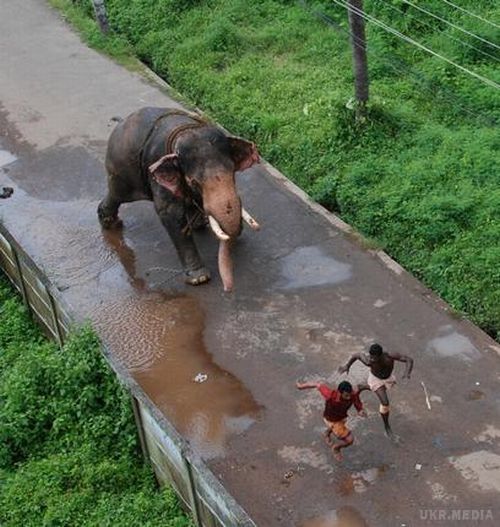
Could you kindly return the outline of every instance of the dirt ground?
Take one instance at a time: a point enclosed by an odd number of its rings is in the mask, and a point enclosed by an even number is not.
[[[244,204],[263,225],[260,233],[245,230],[235,251],[235,292],[225,295],[216,271],[217,245],[211,233],[202,231],[197,237],[201,253],[214,278],[209,285],[196,288],[183,285],[174,250],[150,203],[142,202],[122,206],[123,232],[101,232],[95,210],[106,189],[102,158],[115,115],[124,116],[143,105],[171,106],[174,102],[158,88],[85,47],[76,36],[42,0],[0,4],[0,185],[14,187],[14,196],[0,202],[1,220],[58,287],[80,320],[91,319],[98,332],[160,408],[201,453],[214,473],[260,526],[329,527],[455,525],[497,525],[500,520],[500,347],[479,329],[453,315],[444,303],[382,254],[367,249],[337,221],[313,208],[284,180],[262,165],[238,175],[238,184]],[[388,350],[412,355],[416,364],[411,382],[401,383],[389,394],[394,405],[390,420],[402,443],[395,445],[384,436],[376,398],[366,391],[363,395],[369,417],[349,420],[356,439],[341,465],[335,462],[322,439],[322,399],[315,391],[300,392],[295,389],[296,379],[324,380],[332,385],[342,379],[334,372],[352,353],[364,350],[376,340]],[[354,382],[366,380],[367,370],[356,364],[348,378]],[[197,374],[207,375],[205,382],[194,382]],[[404,369],[397,367],[398,380]]]

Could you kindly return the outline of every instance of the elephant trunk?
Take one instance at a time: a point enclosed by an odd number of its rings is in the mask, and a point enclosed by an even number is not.
[[[216,185],[205,185],[203,189],[203,202],[205,211],[208,217],[210,226],[219,240],[218,266],[223,285],[225,291],[231,291],[233,286],[233,265],[231,255],[231,247],[232,243],[241,232],[242,226],[242,212],[241,201],[236,191],[233,177],[229,178],[219,177]]]
[[[218,264],[219,270],[223,285],[225,291],[231,291],[233,287],[233,264],[231,256],[231,247],[234,241],[241,232],[242,228],[242,220],[246,222],[252,229],[257,230],[261,227],[242,206],[241,201],[236,191],[233,178],[225,185],[221,185],[222,178],[219,178],[217,187],[210,189],[210,185],[205,185],[203,193],[203,198],[204,208],[209,220],[209,225],[219,240]]]

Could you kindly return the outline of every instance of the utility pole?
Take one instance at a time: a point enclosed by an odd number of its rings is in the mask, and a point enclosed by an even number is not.
[[[363,13],[363,0],[347,0],[348,6],[348,15],[351,39],[353,58],[353,69],[355,80],[354,85],[355,89],[356,109],[356,118],[361,121],[364,120],[366,113],[366,105],[368,100],[369,92],[368,64],[367,62],[365,28],[364,19],[360,13]]]
[[[102,33],[107,34],[109,31],[109,26],[104,0],[92,0],[94,10],[97,21],[99,26]]]

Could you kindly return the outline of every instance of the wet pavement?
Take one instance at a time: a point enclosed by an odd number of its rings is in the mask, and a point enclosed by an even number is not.
[[[101,336],[164,413],[195,446],[227,489],[261,526],[324,527],[454,525],[457,515],[482,518],[460,521],[460,525],[496,525],[500,520],[500,346],[472,325],[456,317],[435,296],[382,255],[368,250],[336,221],[310,207],[291,186],[262,165],[238,175],[238,183],[244,203],[262,225],[260,233],[245,230],[235,250],[235,292],[225,295],[216,271],[217,244],[209,231],[196,234],[200,251],[214,278],[209,285],[196,288],[183,285],[176,255],[150,203],[142,202],[122,206],[123,231],[102,233],[95,210],[106,189],[102,163],[107,138],[115,123],[112,119],[146,105],[168,106],[173,103],[163,91],[85,47],[43,0],[27,0],[22,3],[2,2],[0,15],[0,186],[13,186],[14,196],[0,202],[0,219],[56,285],[81,321],[91,320]],[[414,378],[406,385],[400,383],[390,394],[393,403],[392,423],[403,442],[396,446],[384,437],[375,399],[369,392],[363,395],[369,418],[350,420],[357,441],[339,466],[322,440],[322,399],[316,392],[298,392],[293,385],[298,378],[337,382],[336,367],[377,340],[389,350],[410,354],[415,360]],[[359,365],[352,367],[350,380],[364,382],[367,372]]]

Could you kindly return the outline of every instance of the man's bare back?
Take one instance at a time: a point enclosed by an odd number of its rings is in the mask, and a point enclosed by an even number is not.
[[[370,346],[369,354],[360,353],[352,355],[345,366],[341,366],[338,370],[339,373],[348,373],[352,364],[358,360],[370,369],[370,373],[367,381],[368,385],[363,385],[362,389],[369,389],[376,394],[380,402],[379,410],[383,421],[386,433],[389,437],[394,438],[389,422],[389,401],[387,393],[387,389],[394,385],[396,381],[393,375],[394,365],[395,361],[403,362],[407,365],[402,379],[409,379],[413,366],[413,358],[397,353],[388,353],[384,351],[380,345],[375,343]]]

